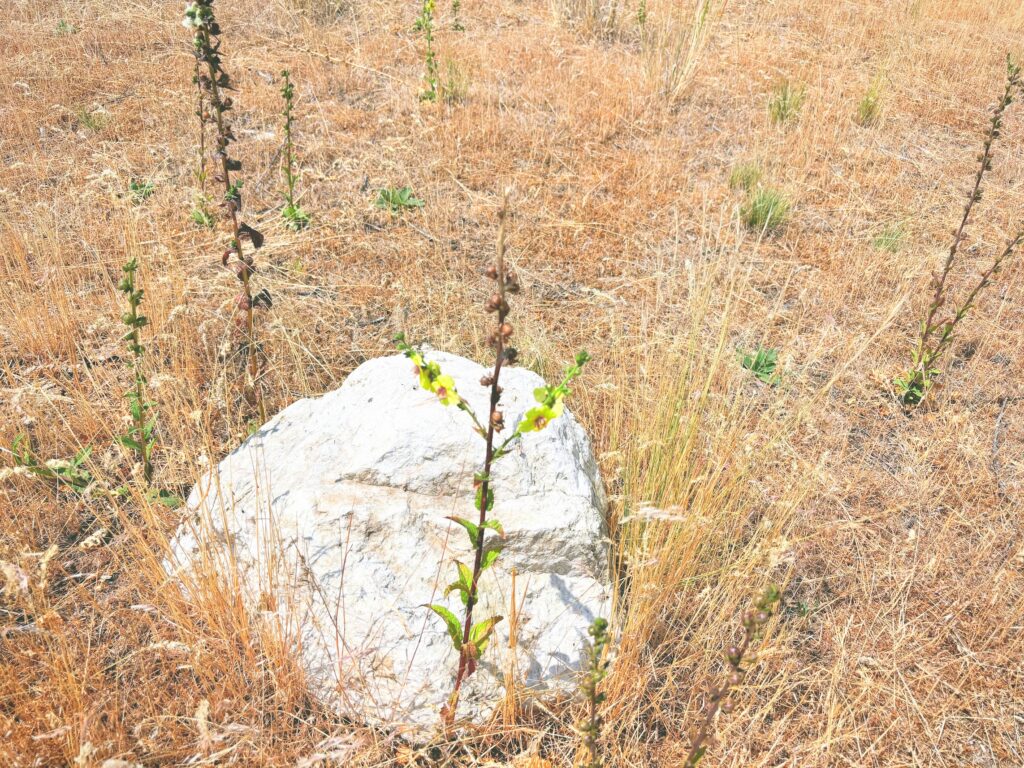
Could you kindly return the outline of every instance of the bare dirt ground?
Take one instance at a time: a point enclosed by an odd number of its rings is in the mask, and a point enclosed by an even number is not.
[[[715,13],[686,91],[667,99],[637,27],[635,6],[621,6],[611,34],[592,34],[536,0],[462,3],[463,32],[452,31],[450,6],[438,7],[436,44],[442,77],[457,84],[452,102],[422,103],[424,39],[413,28],[419,5],[356,1],[334,13],[328,1],[219,0],[226,68],[236,80],[234,120],[249,212],[267,235],[254,283],[274,295],[274,307],[256,318],[269,363],[263,384],[269,412],[336,387],[361,360],[390,352],[394,332],[484,360],[483,266],[492,252],[501,190],[514,188],[509,244],[524,285],[515,313],[521,362],[553,378],[582,346],[594,356],[571,406],[592,434],[611,496],[610,532],[627,585],[619,606],[604,744],[612,766],[680,766],[740,611],[768,580],[785,586],[786,599],[703,764],[710,766],[1024,766],[1024,375],[1024,270],[1011,262],[962,325],[936,391],[909,417],[891,393],[929,300],[928,275],[940,265],[972,179],[989,109],[1003,87],[1006,53],[1024,54],[1024,16],[1015,2],[734,0]],[[190,224],[198,134],[189,43],[180,2],[5,0],[0,16],[0,444],[24,433],[41,459],[67,458],[89,444],[91,473],[116,485],[132,474],[130,458],[111,442],[126,426],[119,267],[137,255],[146,299],[149,391],[160,413],[156,484],[181,492],[243,439],[251,412],[231,384],[238,374],[220,353],[235,314],[235,278],[219,266],[226,235]],[[245,611],[221,573],[184,594],[165,580],[161,549],[181,513],[145,501],[83,497],[16,474],[0,486],[0,763],[6,766],[197,765],[570,765],[579,758],[575,702],[526,713],[510,704],[495,722],[464,731],[459,741],[416,753],[388,734],[351,723],[309,694],[288,644]],[[1024,117],[1013,105],[953,283],[960,292],[1023,221]],[[314,222],[298,234],[280,225],[280,70],[288,67],[295,83],[301,202]],[[733,168],[756,162],[764,184],[792,202],[785,227],[762,238],[739,223],[745,193],[729,186]],[[768,99],[782,78],[805,89],[800,113],[781,127],[768,120]],[[779,349],[779,381],[764,385],[738,364],[736,350]],[[425,207],[394,217],[373,206],[378,188],[410,185]],[[867,128],[856,121],[858,103],[873,85],[880,95],[881,117]],[[133,179],[153,182],[153,196],[136,204],[128,188]]]

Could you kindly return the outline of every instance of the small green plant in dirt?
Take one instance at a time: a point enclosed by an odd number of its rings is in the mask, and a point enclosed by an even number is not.
[[[863,127],[871,127],[878,124],[881,118],[882,98],[881,84],[878,80],[874,80],[858,103],[857,109],[856,122]]]
[[[335,21],[352,8],[349,0],[291,0],[292,7],[306,15],[312,21],[317,24],[329,24]]]
[[[745,354],[741,353],[739,357],[741,367],[752,372],[756,378],[765,383],[771,385],[777,384],[779,377],[777,371],[778,350],[758,346],[754,352]]]
[[[775,125],[783,125],[787,124],[796,118],[802,107],[806,97],[806,92],[804,86],[795,86],[786,78],[776,84],[769,98],[768,109],[771,122]]]
[[[210,209],[211,200],[207,190],[208,173],[207,168],[207,152],[206,147],[207,127],[212,119],[207,107],[206,90],[203,86],[202,76],[203,74],[201,61],[196,57],[194,64],[193,82],[196,86],[196,106],[195,115],[198,121],[198,149],[196,161],[196,167],[193,172],[197,187],[194,206],[190,214],[191,221],[200,227],[210,229],[214,227],[215,223],[214,215]]]
[[[22,434],[18,434],[14,439],[11,450],[15,467],[58,488],[66,488],[77,493],[84,493],[92,489],[95,484],[94,478],[85,465],[93,449],[89,446],[83,447],[70,459],[54,459],[43,462],[39,460],[29,444],[28,439]]]
[[[281,93],[284,102],[283,117],[284,148],[282,163],[282,172],[286,187],[284,194],[285,205],[282,211],[286,226],[297,231],[309,225],[310,217],[295,201],[295,186],[298,176],[294,166],[293,121],[294,97],[294,90],[288,70],[282,70],[281,75],[283,82]]]
[[[452,0],[451,6],[452,16],[452,31],[464,31],[464,27],[461,22],[460,12],[461,8],[461,0]]]
[[[731,689],[741,684],[748,670],[743,666],[745,661],[751,664],[754,660],[750,647],[759,640],[764,627],[768,622],[781,598],[781,593],[777,587],[769,586],[757,599],[752,607],[744,611],[742,616],[743,638],[739,644],[729,646],[726,651],[725,658],[730,672],[722,685],[711,688],[705,710],[705,716],[691,744],[691,748],[683,764],[684,768],[696,768],[706,753],[714,719],[719,710],[727,714],[733,711],[733,702],[730,697]]]
[[[587,646],[585,654],[585,667],[581,687],[581,692],[587,704],[587,711],[584,719],[579,723],[578,728],[583,738],[583,744],[586,756],[583,766],[587,768],[603,768],[605,763],[601,754],[599,743],[603,724],[600,708],[607,696],[598,690],[601,683],[607,675],[609,664],[606,652],[610,639],[607,620],[603,618],[595,618],[588,630],[591,640]]]
[[[107,122],[107,114],[101,111],[95,111],[84,107],[79,109],[76,113],[77,122],[80,127],[91,132],[97,132],[103,128]]]
[[[905,231],[902,224],[897,223],[887,225],[877,234],[872,239],[872,246],[877,250],[895,254],[901,249],[905,235]]]
[[[469,88],[469,79],[462,68],[450,58],[445,61],[445,75],[439,85],[439,91],[444,102],[450,106],[465,101]]]
[[[139,205],[152,196],[155,190],[155,186],[151,181],[143,179],[131,179],[129,185],[129,198],[134,205]]]
[[[147,400],[145,395],[146,379],[142,369],[145,348],[141,342],[141,329],[148,324],[148,318],[140,313],[144,291],[136,286],[136,275],[138,264],[137,259],[133,258],[122,268],[123,275],[117,287],[124,294],[128,307],[121,320],[127,329],[124,339],[126,343],[133,375],[133,387],[125,393],[131,417],[131,427],[127,433],[116,438],[117,442],[134,453],[142,467],[143,478],[147,484],[151,483],[153,474],[152,456],[155,445],[154,433],[156,421],[152,411],[153,404]]]
[[[464,607],[462,621],[444,605],[435,604],[428,607],[444,621],[459,661],[452,692],[441,714],[444,728],[453,726],[461,688],[466,678],[474,673],[496,626],[503,618],[494,615],[475,622],[474,612],[478,602],[478,588],[482,574],[494,565],[501,553],[501,543],[486,535],[493,532],[500,540],[505,534],[501,523],[488,514],[493,510],[495,497],[491,474],[494,464],[510,451],[514,443],[528,433],[542,430],[564,412],[564,400],[570,393],[569,384],[580,375],[590,356],[580,351],[558,386],[544,386],[534,390],[536,405],[528,410],[508,437],[499,442],[497,436],[507,428],[500,403],[502,392],[499,382],[503,366],[514,364],[519,356],[509,343],[514,331],[507,318],[510,312],[508,296],[520,288],[516,273],[505,266],[505,225],[507,214],[507,199],[499,212],[499,230],[495,260],[484,273],[496,283],[496,290],[485,303],[485,309],[496,317],[487,341],[495,353],[493,368],[479,382],[490,391],[487,415],[482,419],[458,392],[455,381],[434,362],[429,361],[400,334],[396,338],[396,346],[412,361],[421,386],[436,395],[443,405],[455,407],[468,415],[475,431],[485,443],[482,467],[473,477],[476,488],[474,506],[478,513],[476,521],[453,516],[448,518],[465,529],[473,555],[472,566],[456,560],[456,579],[445,589],[445,596],[457,591]]]
[[[424,57],[425,68],[424,73],[425,90],[420,94],[420,99],[424,101],[436,101],[438,96],[439,78],[438,64],[434,47],[433,23],[435,8],[435,0],[423,0],[420,14],[414,27],[415,30],[423,33],[426,45]]]
[[[787,219],[790,207],[789,202],[783,194],[773,189],[765,187],[759,187],[751,193],[746,201],[740,209],[741,220],[748,229],[757,233],[770,234],[780,229]]]
[[[76,34],[78,31],[77,27],[63,19],[60,19],[56,25],[55,32],[58,36],[66,36]]]
[[[243,372],[242,393],[244,400],[256,411],[261,422],[267,419],[261,384],[265,357],[255,335],[255,310],[272,307],[271,297],[265,289],[254,293],[251,279],[256,270],[253,257],[243,249],[243,242],[248,242],[255,251],[262,247],[265,237],[257,230],[242,220],[242,180],[232,180],[232,173],[241,171],[242,163],[230,156],[230,144],[236,140],[227,116],[234,102],[226,93],[235,89],[232,80],[223,67],[221,29],[215,17],[214,0],[195,0],[186,7],[184,24],[193,33],[193,53],[200,66],[199,83],[205,102],[209,105],[215,132],[215,146],[212,158],[218,165],[214,178],[224,189],[221,205],[230,221],[230,238],[221,258],[222,265],[234,273],[242,286],[236,302],[239,313],[236,325],[238,339],[235,350]]]
[[[950,348],[957,328],[973,307],[981,293],[1024,241],[1024,229],[1011,237],[978,278],[959,304],[953,303],[948,282],[975,205],[982,198],[982,186],[986,173],[992,169],[993,148],[995,141],[1001,134],[1004,114],[1022,85],[1021,68],[1007,57],[1007,79],[1003,94],[996,103],[978,160],[979,166],[965,204],[962,217],[940,272],[933,275],[931,283],[932,295],[925,317],[920,323],[920,331],[911,355],[911,368],[893,380],[896,394],[905,406],[916,406],[923,400],[941,372],[937,365],[940,359]]]
[[[405,210],[424,207],[424,201],[416,197],[409,186],[399,188],[395,187],[380,189],[374,204],[379,208],[386,209],[394,213],[399,213]]]
[[[762,172],[759,165],[755,162],[742,162],[733,167],[730,173],[729,180],[729,187],[732,189],[739,189],[744,191],[750,193],[756,188],[760,181],[762,176]]]

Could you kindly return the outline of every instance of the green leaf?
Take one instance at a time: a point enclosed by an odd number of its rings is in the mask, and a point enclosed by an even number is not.
[[[494,503],[494,494],[492,489],[488,486],[487,493],[487,498],[486,511],[490,511],[493,507]],[[477,488],[475,498],[475,508],[479,510],[481,506],[481,504],[483,485]]]
[[[452,640],[455,649],[460,650],[462,645],[461,628],[459,621],[447,608],[436,604],[432,604],[427,606],[445,621],[448,632]]]
[[[461,583],[465,585],[467,591],[471,588],[473,579],[473,574],[471,569],[463,563],[459,561],[455,561],[460,577]]]
[[[447,597],[454,591],[459,591],[461,600],[464,606],[468,604],[468,588],[460,581],[456,581],[447,586],[444,591],[444,596]]]
[[[485,570],[493,565],[501,553],[502,548],[500,545],[492,548],[485,552],[481,564],[481,571]]]
[[[496,532],[503,538],[505,537],[505,532],[501,523],[496,519],[491,519],[484,522],[482,528],[494,530]]]
[[[147,494],[150,500],[157,502],[171,509],[179,507],[183,502],[182,498],[165,489],[161,489],[151,488]]]
[[[702,746],[697,749],[693,756],[687,763],[686,768],[695,768],[705,755],[706,751],[706,747]]]
[[[449,516],[446,518],[465,528],[470,538],[471,545],[475,548],[478,544],[480,533],[479,527],[475,524],[466,519],[455,516]]]
[[[491,635],[496,624],[504,619],[500,616],[496,616],[484,620],[472,626],[470,633],[470,640],[477,649],[478,655],[482,654],[488,643]]]
[[[142,445],[136,440],[128,436],[118,436],[114,439],[121,445],[132,450],[142,452]]]

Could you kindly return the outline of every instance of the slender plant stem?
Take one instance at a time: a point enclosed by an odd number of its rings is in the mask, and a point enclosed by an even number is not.
[[[247,264],[242,250],[238,206],[226,197],[232,192],[228,151],[229,138],[225,123],[223,101],[217,80],[219,75],[218,67],[213,57],[217,55],[209,29],[204,26],[199,31],[210,80],[210,100],[218,132],[217,145],[226,200],[226,206],[231,218],[232,238],[231,246],[237,259],[243,264]],[[259,368],[255,343],[253,298],[251,288],[251,269],[242,268],[240,275],[244,299],[245,327],[241,351],[245,358],[250,385],[255,397],[261,421],[266,419],[265,406],[257,384]]]
[[[462,650],[455,682],[447,710],[446,719],[449,725],[453,722],[460,690],[470,668],[470,657],[466,655],[473,646],[470,640],[474,607],[477,602],[478,583],[484,554],[484,525],[487,519],[488,498],[490,491],[490,474],[495,455],[495,437],[497,424],[494,415],[497,410],[501,394],[499,379],[505,356],[504,337],[500,331],[509,311],[505,296],[505,237],[508,201],[506,197],[499,212],[499,228],[496,252],[497,286],[500,299],[497,312],[495,359],[490,383],[490,407],[486,439],[485,457],[481,481],[478,525],[480,532],[476,542],[472,578],[466,604],[462,641]]]

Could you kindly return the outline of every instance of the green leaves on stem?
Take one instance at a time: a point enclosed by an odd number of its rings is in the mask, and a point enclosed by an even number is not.
[[[425,71],[424,78],[426,87],[420,96],[420,100],[435,102],[438,96],[438,83],[439,79],[437,62],[433,44],[433,16],[436,8],[435,0],[422,0],[421,13],[414,26],[414,30],[423,32],[426,43],[425,60]]]
[[[292,133],[293,129],[294,88],[290,78],[290,72],[286,69],[281,72],[283,84],[280,92],[284,101],[283,116],[284,148],[282,166],[282,173],[286,186],[283,196],[285,203],[282,214],[286,226],[295,231],[305,228],[310,223],[310,216],[295,202],[295,187],[299,174],[295,171],[294,148]]]
[[[39,479],[49,483],[58,488],[67,488],[82,495],[94,487],[95,481],[88,469],[84,466],[93,449],[89,446],[82,447],[71,459],[65,460],[58,459],[41,462],[32,450],[25,435],[20,433],[14,438],[11,450],[15,466],[24,470]]]
[[[139,312],[144,292],[136,286],[137,259],[133,258],[122,268],[123,276],[118,284],[118,289],[126,296],[129,310],[122,315],[122,321],[128,330],[123,339],[131,356],[134,386],[124,394],[129,403],[131,426],[128,432],[115,438],[118,443],[134,452],[142,466],[143,476],[148,485],[152,480],[153,474],[152,456],[156,442],[154,434],[156,419],[152,412],[153,403],[145,399],[146,379],[142,370],[144,348],[141,342],[141,329],[148,324],[148,319]]]
[[[594,620],[588,630],[591,640],[586,649],[586,666],[580,688],[587,703],[587,715],[579,724],[578,728],[583,737],[587,758],[584,768],[603,768],[604,762],[599,749],[599,742],[603,721],[599,709],[606,697],[604,693],[598,691],[599,684],[606,678],[610,663],[605,652],[610,640],[607,620],[599,617]]]

